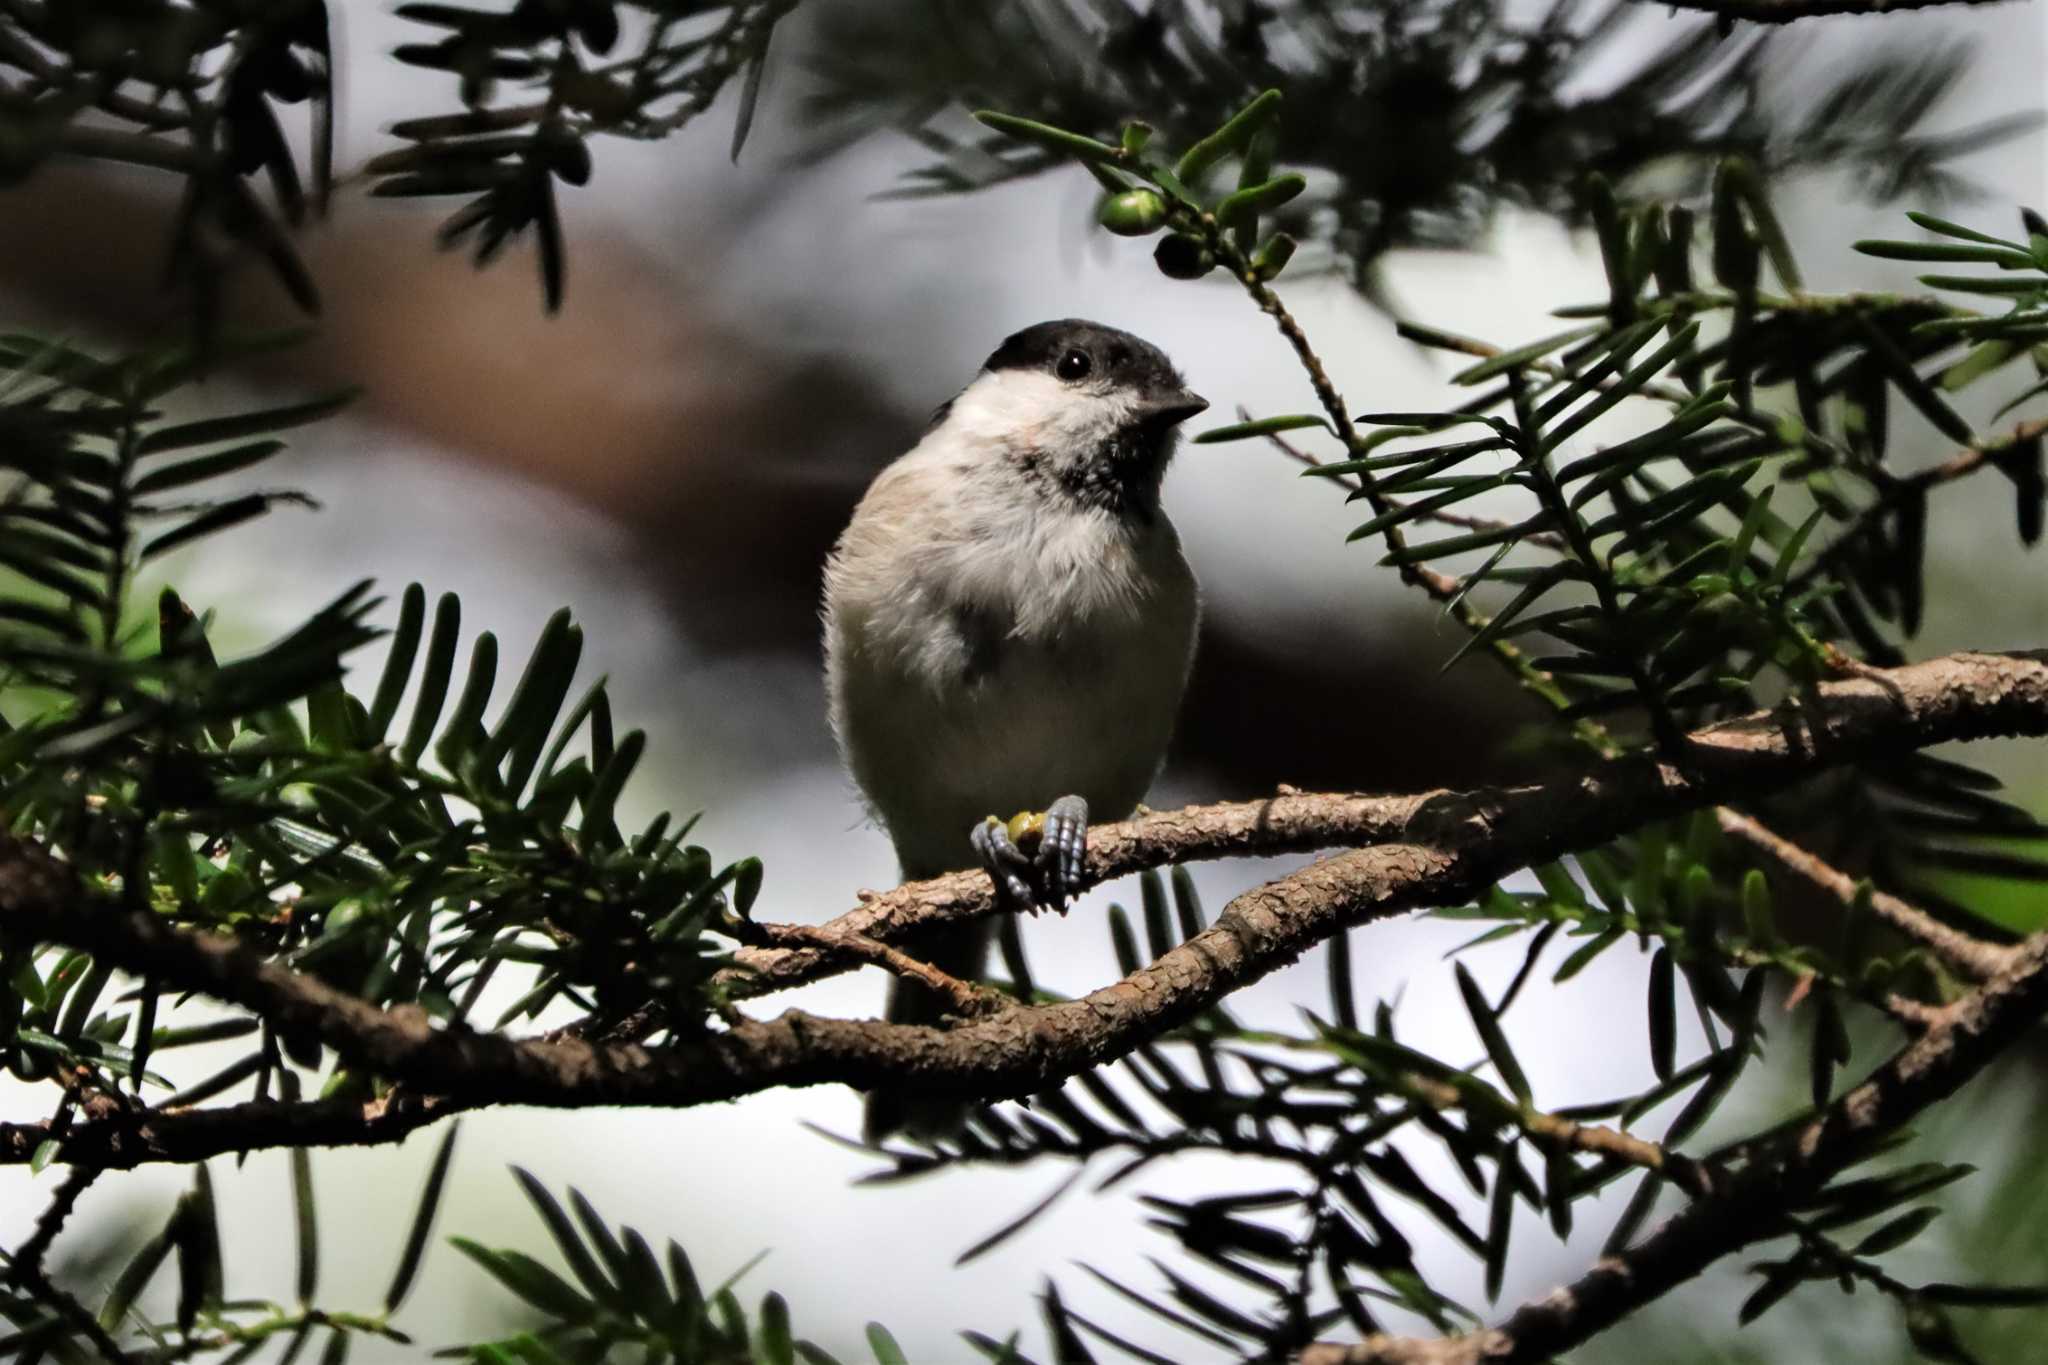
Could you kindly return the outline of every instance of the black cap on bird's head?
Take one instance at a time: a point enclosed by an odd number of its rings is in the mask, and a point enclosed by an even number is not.
[[[1177,440],[1178,424],[1208,408],[1207,401],[1187,389],[1177,369],[1157,347],[1122,330],[1077,318],[1044,322],[1010,335],[988,359],[974,382],[934,417],[933,432],[953,423],[954,437],[1021,475],[1024,484],[1090,508],[1150,523],[1158,507],[1161,479]]]
[[[1198,414],[1208,407],[1207,401],[1187,389],[1180,374],[1162,351],[1140,338],[1122,330],[1086,320],[1068,318],[1039,323],[1009,336],[984,364],[983,371],[1025,370],[1045,373],[1073,386],[1128,395],[1137,421],[1164,429]]]

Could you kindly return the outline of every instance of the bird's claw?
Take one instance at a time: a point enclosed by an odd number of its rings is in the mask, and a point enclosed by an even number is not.
[[[1023,875],[1033,869],[1032,860],[1017,845],[1007,825],[993,815],[971,829],[969,842],[994,884],[999,902],[1013,908],[1037,909],[1037,896],[1034,889]]]
[[[1085,799],[1075,794],[1056,799],[1043,813],[1023,813],[1006,822],[992,815],[972,829],[969,841],[996,888],[998,899],[1013,907],[1035,912],[1048,907],[1064,913],[1070,901],[1084,889],[1088,808]],[[1036,850],[1027,853],[1024,846],[1036,841]]]
[[[1066,795],[1055,800],[1044,813],[1038,859],[1041,878],[1051,905],[1063,913],[1069,901],[1078,897],[1084,888],[1086,845],[1089,813],[1086,801],[1078,795]]]

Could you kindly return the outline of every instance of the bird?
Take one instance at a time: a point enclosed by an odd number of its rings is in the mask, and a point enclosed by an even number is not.
[[[1082,887],[1088,821],[1120,819],[1135,810],[1163,763],[1192,663],[1200,613],[1198,584],[1161,502],[1161,486],[1183,422],[1208,408],[1159,348],[1117,327],[1071,318],[1038,323],[1007,336],[963,390],[938,409],[922,439],[875,477],[825,564],[822,612],[828,717],[843,759],[871,814],[889,835],[906,882],[979,866],[990,873],[1001,910],[1064,909]],[[863,1133],[872,1144],[899,1132],[928,1142],[958,1131],[968,1111],[961,1101],[893,1087],[869,1092]],[[982,976],[994,923],[985,919],[928,932],[903,947],[958,980]],[[948,997],[900,976],[893,984],[885,1017],[896,1023],[941,1024],[952,1004]],[[1043,812],[1037,849],[1003,822],[1013,812]]]

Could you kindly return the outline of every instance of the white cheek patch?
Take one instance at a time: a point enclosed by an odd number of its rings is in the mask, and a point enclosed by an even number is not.
[[[1102,392],[1086,384],[1070,384],[1042,371],[1004,370],[983,374],[955,400],[945,423],[964,439],[1006,452],[1028,451],[1060,460],[1085,456],[1100,448],[1131,418],[1132,401],[1128,395]]]

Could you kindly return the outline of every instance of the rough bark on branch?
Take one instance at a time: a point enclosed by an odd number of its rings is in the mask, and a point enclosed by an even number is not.
[[[1649,3],[1714,15],[1726,21],[1739,20],[1770,24],[1785,24],[1804,18],[1840,15],[1880,15],[1945,6],[1972,6],[1999,3],[2003,0],[1640,0]]]
[[[1098,831],[1092,875],[1200,856],[1270,849],[1268,834],[1301,848],[1328,837],[1386,840],[1323,860],[1235,898],[1212,927],[1125,978],[1075,1001],[1012,1008],[947,1029],[817,1017],[796,1011],[659,1048],[573,1039],[529,1040],[436,1027],[417,1009],[384,1010],[280,966],[239,944],[121,908],[86,892],[63,864],[20,840],[0,842],[0,934],[73,946],[176,990],[199,991],[264,1016],[283,1034],[318,1037],[359,1070],[396,1079],[451,1111],[483,1104],[691,1106],[780,1086],[908,1084],[985,1099],[1031,1093],[1125,1054],[1345,928],[1406,909],[1457,902],[1512,871],[1599,843],[1658,818],[1783,787],[1835,765],[1953,740],[2048,732],[2048,655],[1960,654],[1826,684],[1808,703],[1716,724],[1692,735],[1686,772],[1646,754],[1602,764],[1574,778],[1511,789],[1387,798],[1285,796],[1268,801],[1155,815]],[[986,894],[968,895],[961,877],[902,888],[843,917],[882,942],[924,924],[987,912]],[[155,1116],[150,1141],[167,1151],[179,1143],[176,1114]],[[62,1156],[101,1141],[93,1121],[74,1127]],[[1318,831],[1317,807],[1333,813]]]
[[[0,1166],[28,1164],[41,1143],[54,1135],[62,1139],[58,1160],[74,1165],[118,1170],[159,1163],[189,1164],[232,1153],[280,1148],[378,1145],[400,1141],[411,1132],[472,1107],[441,1096],[400,1096],[370,1100],[319,1099],[295,1102],[253,1101],[207,1108],[162,1111],[111,1107],[58,1132],[49,1122],[0,1123]]]
[[[1411,824],[1437,792],[1420,795],[1326,794],[1285,790],[1270,798],[1146,813],[1126,821],[1090,829],[1086,877],[1090,885],[1178,862],[1300,853],[1393,841],[1410,837]],[[862,893],[860,906],[813,930],[825,938],[857,936],[894,944],[928,928],[995,914],[996,904],[987,874],[974,870],[904,885],[883,893]],[[734,955],[740,969],[725,977],[748,995],[766,994],[843,972],[861,964],[857,953],[834,954],[818,947],[742,948]]]

